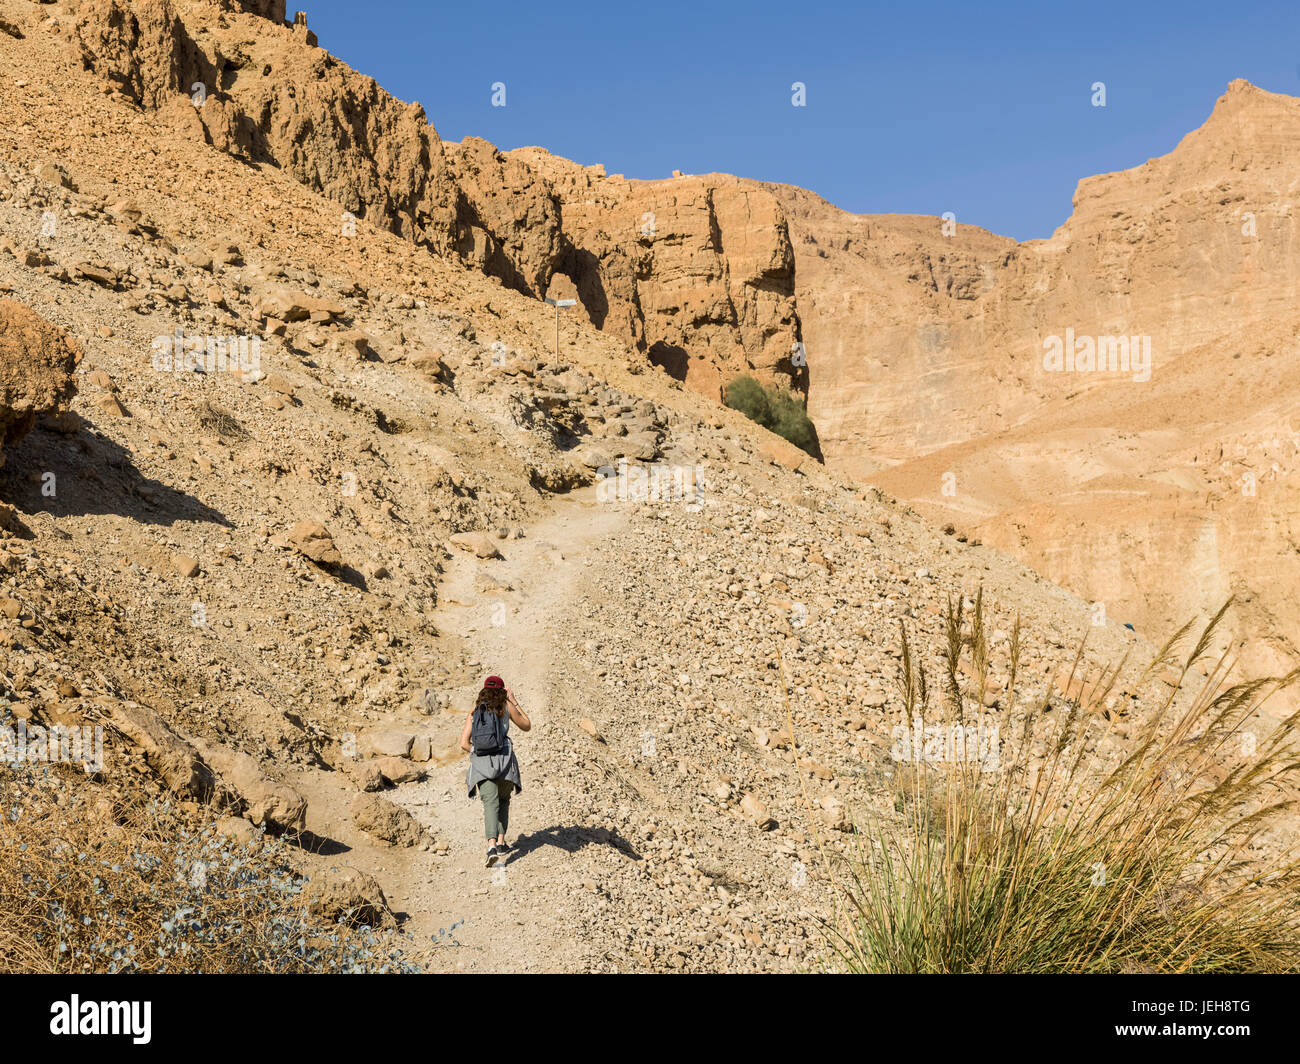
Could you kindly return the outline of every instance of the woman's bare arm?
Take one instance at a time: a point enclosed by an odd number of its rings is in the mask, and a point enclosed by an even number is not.
[[[468,753],[472,750],[470,741],[472,728],[472,723],[473,713],[467,714],[460,740],[460,747]]]
[[[531,723],[529,718],[519,706],[515,700],[512,692],[507,690],[507,707],[511,721],[523,731],[528,732],[531,728]]]

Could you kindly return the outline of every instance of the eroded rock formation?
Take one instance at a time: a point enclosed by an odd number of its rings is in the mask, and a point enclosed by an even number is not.
[[[73,370],[80,354],[78,346],[62,330],[22,304],[12,300],[0,299],[0,466],[4,463],[4,449],[20,440],[32,427],[40,414],[57,412],[65,408],[76,392]]]

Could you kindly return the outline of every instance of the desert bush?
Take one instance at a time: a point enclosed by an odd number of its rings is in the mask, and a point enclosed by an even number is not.
[[[1293,971],[1300,967],[1300,897],[1293,849],[1262,856],[1261,838],[1294,803],[1297,768],[1294,713],[1255,742],[1253,718],[1266,697],[1293,685],[1297,675],[1229,684],[1227,656],[1207,655],[1222,609],[1177,666],[1177,684],[1129,713],[1134,733],[1120,742],[1112,733],[1120,717],[1105,706],[1121,668],[1109,672],[1090,694],[1054,707],[1046,694],[1016,712],[1016,677],[1020,656],[1020,623],[1011,635],[1008,723],[1017,718],[995,774],[970,761],[898,764],[897,819],[877,817],[860,833],[839,881],[844,910],[826,929],[836,968],[857,972],[926,973],[979,972],[1220,972]],[[943,675],[932,684],[903,634],[902,684],[907,716],[953,724],[979,706],[988,674],[988,652],[979,600],[972,616],[964,619],[961,603],[949,607]],[[1150,680],[1176,661],[1190,624],[1173,637],[1139,679],[1136,690],[1158,690]],[[969,662],[967,691],[963,691],[958,658]],[[1212,662],[1202,678],[1197,665]]]
[[[816,454],[815,429],[802,402],[792,394],[777,388],[768,389],[752,377],[746,375],[735,378],[724,390],[724,404],[743,413],[750,419],[811,454]]]
[[[307,916],[303,879],[292,871],[285,841],[263,835],[256,850],[232,842],[168,801],[118,799],[111,811],[105,789],[76,779],[77,770],[64,765],[0,765],[0,972],[83,973],[405,972],[418,970],[396,947],[392,931],[324,925]]]
[[[222,438],[241,440],[248,438],[248,431],[234,414],[209,400],[204,400],[197,406],[197,416],[199,423],[204,429],[215,433]]]

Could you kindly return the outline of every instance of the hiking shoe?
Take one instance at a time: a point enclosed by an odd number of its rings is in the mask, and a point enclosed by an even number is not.
[[[485,866],[490,868],[494,866],[501,855],[499,848],[497,846],[493,846],[488,849],[486,857]]]
[[[513,847],[507,842],[498,844],[497,849],[500,855],[503,856],[512,852]]]

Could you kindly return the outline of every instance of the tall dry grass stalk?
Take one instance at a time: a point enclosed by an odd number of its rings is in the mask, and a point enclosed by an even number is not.
[[[1150,692],[1160,671],[1176,667],[1177,683],[1128,715],[1137,727],[1123,739],[1113,734],[1119,717],[1103,710],[1123,666],[1108,671],[1081,697],[1054,709],[1047,694],[1027,705],[1016,704],[1022,650],[1019,620],[1010,637],[1008,693],[996,771],[970,759],[935,764],[922,759],[897,765],[896,818],[861,826],[840,879],[847,917],[825,928],[837,967],[859,972],[1208,972],[1295,971],[1300,965],[1300,881],[1293,849],[1263,854],[1259,837],[1296,804],[1295,713],[1261,735],[1260,704],[1294,684],[1300,673],[1229,684],[1230,660],[1208,653],[1227,603],[1180,660],[1191,624],[1178,631],[1129,689]],[[966,617],[960,600],[947,611],[943,675],[937,693],[904,633],[901,683],[907,718],[958,726],[980,712],[990,665],[981,597]],[[1082,659],[1082,645],[1071,669],[1071,683]]]

